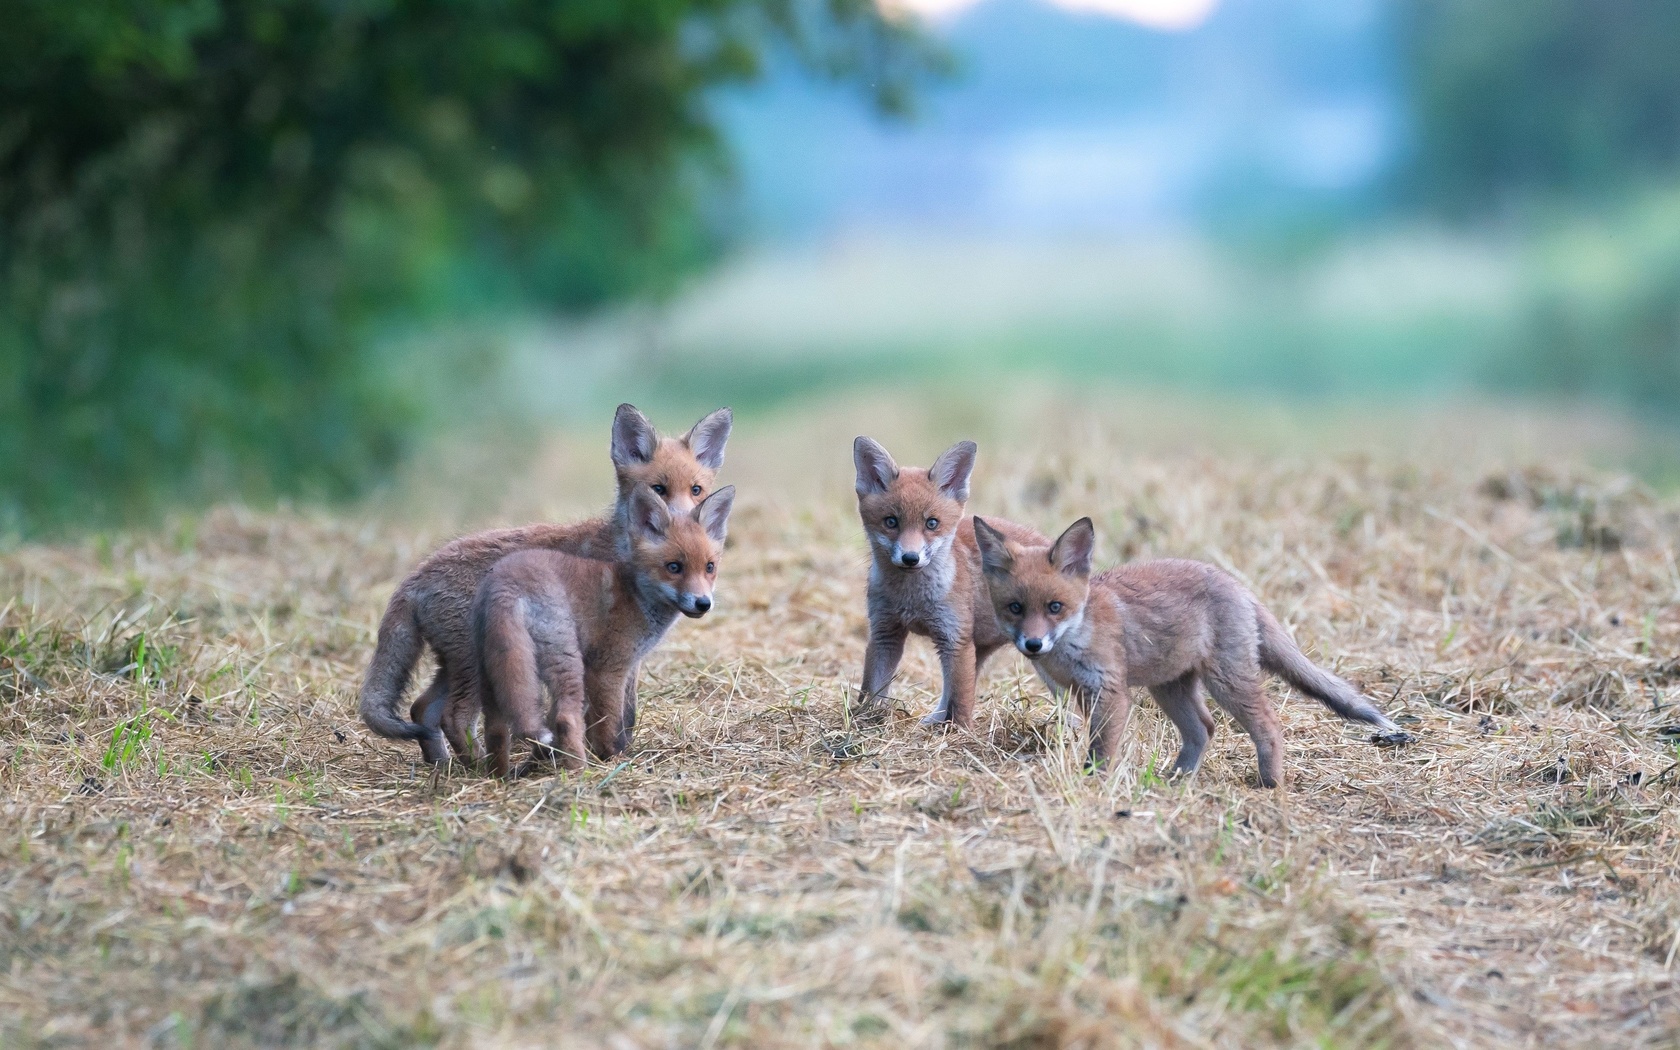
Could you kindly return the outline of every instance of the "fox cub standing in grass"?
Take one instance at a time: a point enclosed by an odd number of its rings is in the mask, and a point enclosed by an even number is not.
[[[587,751],[606,759],[629,744],[624,725],[626,685],[636,665],[664,635],[679,613],[697,619],[709,610],[734,496],[732,485],[715,491],[687,514],[674,514],[652,489],[641,485],[632,493],[626,523],[627,556],[615,562],[586,559],[547,549],[516,552],[498,561],[479,587],[473,611],[474,634],[479,655],[487,750],[496,776],[508,775],[512,740],[516,736],[550,750],[566,768],[582,768]]]
[[[942,661],[942,689],[937,709],[923,719],[924,725],[950,721],[963,729],[972,727],[975,690],[980,665],[1009,639],[996,622],[983,582],[973,520],[963,516],[978,446],[970,441],[960,442],[941,454],[930,468],[899,467],[883,447],[865,436],[853,442],[859,512],[873,554],[868,586],[869,633],[859,706],[867,709],[877,705],[895,675],[909,634],[928,636]],[[1021,544],[1045,543],[1047,538],[1029,528],[997,520],[996,527]]]
[[[444,740],[458,758],[471,763],[476,757],[470,733],[479,711],[478,660],[472,643],[471,614],[476,590],[493,565],[510,553],[527,549],[560,550],[580,557],[611,561],[627,554],[618,549],[633,492],[640,485],[646,485],[677,514],[687,514],[711,491],[733,423],[728,407],[705,416],[682,438],[660,437],[647,419],[630,404],[618,406],[611,432],[611,457],[617,477],[617,500],[612,514],[567,525],[541,524],[476,533],[449,542],[414,570],[393,595],[379,629],[376,649],[359,700],[364,722],[381,736],[419,741],[425,762],[439,763],[449,759]],[[437,654],[438,671],[404,720],[399,709],[411,675],[427,645]],[[633,727],[635,714],[635,673],[625,682],[626,726]]]
[[[1146,686],[1181,734],[1183,744],[1173,767],[1177,774],[1196,770],[1215,725],[1200,693],[1203,686],[1243,727],[1256,745],[1261,786],[1276,787],[1282,778],[1283,741],[1278,719],[1262,688],[1263,672],[1274,673],[1344,718],[1377,726],[1379,743],[1400,743],[1411,739],[1351,685],[1309,661],[1273,616],[1238,580],[1218,567],[1194,561],[1169,559],[1124,565],[1091,577],[1094,529],[1089,517],[1075,522],[1051,545],[1025,543],[976,517],[974,526],[990,601],[1000,626],[1054,691],[1071,690],[1089,724],[1088,756],[1093,767],[1112,758],[1130,707],[1129,687]]]

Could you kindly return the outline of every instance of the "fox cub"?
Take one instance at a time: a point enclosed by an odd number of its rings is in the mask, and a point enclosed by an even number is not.
[[[549,750],[566,768],[581,768],[587,752],[606,759],[629,745],[625,714],[626,685],[636,665],[661,639],[679,613],[695,619],[709,612],[734,496],[732,485],[715,491],[687,514],[673,514],[664,500],[645,485],[632,491],[626,523],[627,556],[616,562],[586,559],[552,550],[524,550],[501,559],[480,584],[473,612],[474,633],[480,660],[486,743],[494,773],[507,776],[514,736]]]
[[[1001,629],[1055,691],[1071,691],[1089,723],[1088,757],[1094,768],[1113,756],[1129,711],[1131,686],[1146,686],[1183,737],[1173,769],[1178,774],[1196,770],[1215,725],[1200,692],[1204,688],[1245,729],[1256,747],[1261,786],[1276,787],[1282,778],[1283,743],[1279,721],[1262,688],[1263,672],[1275,674],[1342,717],[1377,726],[1376,743],[1400,743],[1411,739],[1350,684],[1309,661],[1267,609],[1234,576],[1206,563],[1171,559],[1125,565],[1091,576],[1095,531],[1089,517],[1075,522],[1051,545],[1023,541],[977,517],[974,526],[991,606]]]
[[[567,525],[543,524],[481,532],[456,539],[432,554],[397,589],[380,624],[376,649],[360,696],[361,715],[368,726],[384,737],[418,740],[425,762],[447,762],[449,751],[470,764],[476,757],[471,731],[479,713],[478,660],[472,647],[471,612],[478,586],[495,563],[512,552],[530,549],[555,550],[586,558],[616,560],[632,493],[638,485],[647,485],[678,514],[687,514],[711,491],[733,423],[728,407],[705,416],[682,438],[661,437],[643,414],[627,403],[616,409],[609,449],[617,477],[618,498],[611,514]],[[398,711],[410,678],[426,646],[435,651],[439,665],[435,676],[404,719]],[[635,709],[634,674],[626,683],[626,721],[633,726]]]
[[[963,516],[978,447],[972,441],[961,441],[940,455],[931,468],[900,467],[881,445],[864,436],[853,442],[859,512],[873,555],[868,584],[869,630],[859,707],[868,710],[878,705],[899,667],[908,634],[928,636],[940,656],[943,686],[937,708],[922,720],[925,725],[948,721],[966,729],[972,726],[976,679],[985,659],[1011,639],[998,625],[984,587],[973,519]],[[997,520],[994,528],[1019,544],[1046,544],[1047,539],[1030,528]]]

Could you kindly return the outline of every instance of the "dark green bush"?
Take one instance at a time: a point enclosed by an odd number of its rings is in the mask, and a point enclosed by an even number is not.
[[[371,348],[391,327],[519,302],[574,309],[664,287],[706,258],[717,242],[699,206],[719,168],[705,102],[713,88],[756,76],[767,48],[787,46],[816,68],[869,85],[877,105],[896,108],[928,59],[914,37],[862,0],[4,0],[0,38],[0,530],[131,515],[171,502],[228,494],[351,494],[397,461],[422,409],[389,381]]]

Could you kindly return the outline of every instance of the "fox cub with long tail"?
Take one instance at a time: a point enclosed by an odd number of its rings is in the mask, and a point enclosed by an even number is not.
[[[987,657],[1010,641],[995,619],[983,582],[973,519],[963,516],[978,447],[971,441],[961,441],[940,455],[930,468],[900,467],[881,445],[864,436],[853,442],[859,512],[873,555],[868,584],[869,632],[859,704],[864,710],[876,708],[897,671],[909,634],[925,635],[932,641],[942,665],[942,690],[936,710],[922,719],[925,725],[948,721],[962,728],[972,727],[976,679]],[[1019,543],[1046,543],[1044,536],[1026,527],[998,520],[995,527]]]
[[[1201,694],[1203,688],[1245,729],[1256,747],[1261,786],[1276,787],[1282,779],[1283,739],[1277,715],[1263,691],[1263,672],[1273,673],[1344,718],[1377,726],[1376,743],[1400,743],[1411,739],[1353,686],[1309,661],[1269,611],[1237,579],[1216,566],[1188,560],[1166,559],[1125,565],[1091,576],[1095,531],[1089,517],[1075,522],[1052,545],[1025,543],[977,517],[974,527],[990,602],[1001,629],[1055,691],[1071,691],[1089,724],[1089,764],[1099,767],[1114,755],[1130,707],[1130,687],[1146,687],[1178,730],[1183,742],[1173,767],[1175,774],[1195,771],[1215,726]]]
[[[486,744],[494,773],[506,777],[515,736],[553,754],[566,769],[582,768],[587,751],[604,760],[628,747],[624,706],[627,684],[636,666],[664,635],[679,614],[698,619],[709,611],[734,495],[732,485],[715,491],[687,514],[673,514],[659,495],[643,485],[632,493],[626,522],[627,556],[616,562],[586,559],[550,550],[523,550],[499,560],[480,586],[472,615],[479,657]]]
[[[450,751],[469,764],[477,758],[471,732],[479,714],[478,659],[472,643],[471,615],[476,592],[493,565],[510,553],[530,549],[557,550],[585,558],[614,561],[626,553],[618,549],[632,494],[639,485],[646,485],[678,515],[689,513],[711,490],[733,422],[728,407],[705,416],[681,438],[661,437],[643,414],[627,403],[616,410],[611,433],[610,453],[617,480],[617,500],[610,514],[570,524],[539,524],[481,532],[456,539],[433,553],[401,583],[390,602],[379,627],[377,646],[361,691],[360,710],[366,725],[384,737],[417,740],[427,763],[447,762]],[[427,646],[437,655],[438,671],[404,718],[400,709],[409,680]],[[626,723],[634,726],[635,674],[625,685]]]

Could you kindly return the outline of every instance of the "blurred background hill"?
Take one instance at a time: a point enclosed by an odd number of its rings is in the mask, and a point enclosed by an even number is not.
[[[17,0],[0,51],[0,532],[136,519],[212,500],[356,497],[459,438],[517,446],[533,428],[601,424],[619,399],[681,414],[728,401],[747,413],[884,388],[1007,408],[1015,384],[1152,391],[1182,401],[1320,406],[1518,399],[1643,417],[1660,443],[1680,405],[1680,37],[1680,9],[1662,0],[906,0],[736,0],[667,4],[125,0],[89,6]]]

